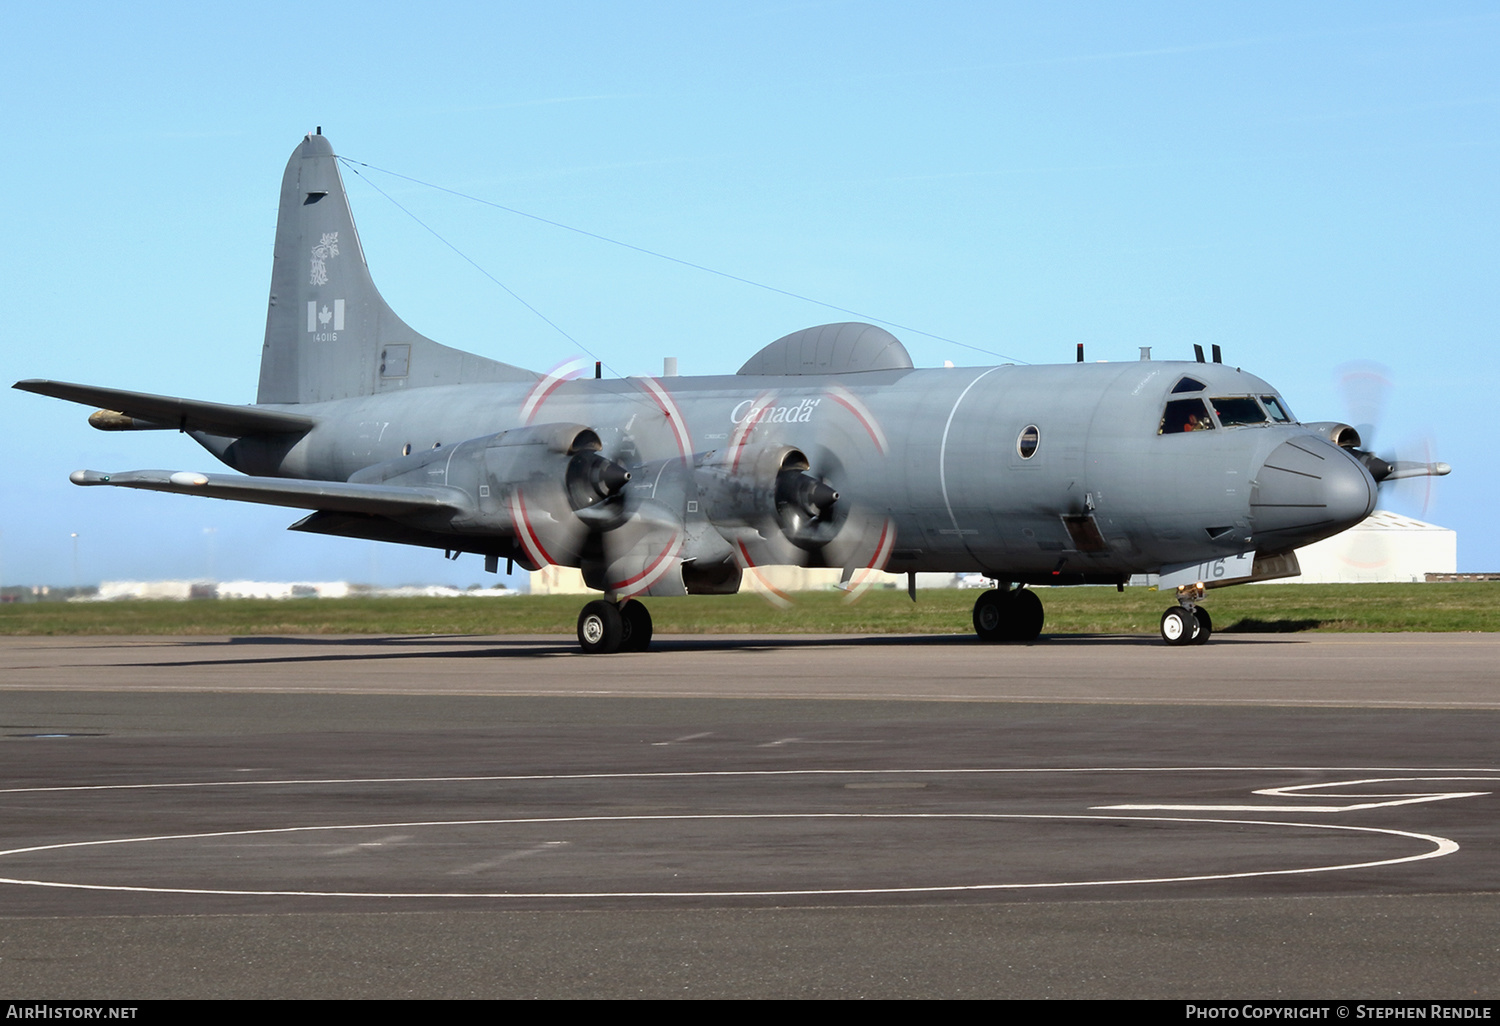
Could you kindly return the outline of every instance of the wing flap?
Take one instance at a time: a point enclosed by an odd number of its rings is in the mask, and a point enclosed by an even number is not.
[[[316,419],[303,415],[255,406],[233,405],[41,379],[29,379],[15,383],[14,388],[47,396],[99,407],[138,421],[145,421],[166,428],[201,431],[222,436],[305,434],[316,425]],[[96,425],[104,429],[120,429]]]
[[[313,510],[397,516],[428,512],[466,512],[472,506],[467,494],[458,489],[446,487],[411,487],[258,477],[161,470],[147,470],[111,473],[80,469],[70,475],[71,482],[83,486],[109,485]]]

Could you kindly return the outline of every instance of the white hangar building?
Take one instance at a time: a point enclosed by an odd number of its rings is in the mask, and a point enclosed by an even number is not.
[[[1384,510],[1378,510],[1357,526],[1334,537],[1297,550],[1302,574],[1283,583],[1344,583],[1423,582],[1427,573],[1455,573],[1457,564],[1457,531]]]

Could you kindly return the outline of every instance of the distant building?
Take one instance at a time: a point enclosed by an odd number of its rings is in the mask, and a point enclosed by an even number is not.
[[[201,586],[203,582],[195,582],[184,580],[170,580],[148,581],[121,580],[117,581],[102,581],[96,595],[90,598],[97,601],[112,601],[138,599],[161,600],[186,600],[192,597],[195,583]]]
[[[271,582],[249,581],[211,582],[207,581],[164,580],[160,581],[103,581],[96,594],[86,597],[92,601],[219,599],[276,599],[368,597],[510,597],[521,593],[506,587],[461,589],[445,585],[418,585],[384,589],[341,582]]]
[[[228,599],[344,598],[354,593],[356,589],[346,582],[267,582],[242,580],[217,583],[216,598]]]
[[[1289,581],[1302,583],[1424,582],[1429,574],[1451,574],[1456,572],[1457,560],[1456,531],[1383,510],[1378,510],[1359,525],[1334,537],[1297,550],[1302,575]]]
[[[545,565],[540,569],[529,573],[529,590],[531,595],[572,594],[584,594],[590,590],[583,583],[581,569],[551,565]]]

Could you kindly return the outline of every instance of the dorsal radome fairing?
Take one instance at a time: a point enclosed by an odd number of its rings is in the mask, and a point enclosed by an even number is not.
[[[307,135],[289,159],[282,183],[266,329],[257,403],[309,403],[440,384],[534,380],[534,375],[522,369],[445,347],[414,331],[387,306],[370,277],[333,149],[326,136]]]
[[[883,328],[861,322],[844,322],[807,328],[782,337],[762,348],[739,369],[739,375],[809,375],[851,373],[876,370],[902,370],[914,368],[908,352],[898,339]]]

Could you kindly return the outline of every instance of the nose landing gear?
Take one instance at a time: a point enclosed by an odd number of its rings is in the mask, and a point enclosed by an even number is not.
[[[1169,608],[1162,616],[1160,629],[1163,640],[1172,646],[1204,644],[1212,634],[1212,621],[1208,611],[1196,603],[1202,599],[1204,592],[1202,585],[1188,585],[1177,589],[1178,606]]]

